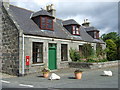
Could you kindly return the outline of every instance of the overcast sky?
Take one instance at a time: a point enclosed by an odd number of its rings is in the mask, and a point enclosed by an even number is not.
[[[82,24],[84,19],[88,19],[91,23],[91,26],[95,26],[96,28],[100,30],[100,35],[104,34],[105,33],[113,32],[113,31],[117,32],[118,30],[118,4],[117,0],[107,0],[106,2],[100,1],[99,2],[95,0],[89,0],[89,3],[88,0],[84,0],[84,2],[82,2],[79,0],[48,0],[24,0],[24,3],[23,0],[17,0],[16,2],[12,2],[16,0],[10,0],[11,4],[13,4],[20,7],[28,9],[34,11],[39,11],[40,9],[45,7],[46,5],[54,3],[56,10],[56,17],[65,20],[69,19],[73,19],[75,20],[80,24]]]

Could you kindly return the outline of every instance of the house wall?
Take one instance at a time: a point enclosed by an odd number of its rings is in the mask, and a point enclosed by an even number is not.
[[[2,71],[6,73],[14,75],[18,75],[19,71],[19,45],[18,47],[19,43],[19,33],[16,27],[13,22],[9,16],[7,12],[4,8],[3,6],[2,9],[2,14],[3,12],[2,19]]]
[[[106,48],[106,44],[102,44],[101,43],[102,49],[105,49]]]
[[[24,73],[27,73],[40,72],[41,70],[44,66],[45,63],[48,67],[48,44],[51,43],[55,43],[57,46],[57,69],[64,68],[68,68],[69,66],[69,64],[67,63],[71,62],[71,59],[69,53],[70,48],[75,48],[73,49],[79,50],[79,45],[82,45],[87,42],[77,41],[66,40],[60,39],[54,39],[54,40],[53,42],[53,38],[40,37],[34,36],[25,35],[25,39],[24,43],[25,41],[24,48],[25,48],[24,51],[24,60],[27,60],[25,58],[27,57],[25,56],[30,56],[30,65],[28,66],[25,65],[25,70],[26,72]],[[37,64],[32,64],[32,47],[33,49],[32,43],[35,42],[42,42],[43,44],[43,63]],[[61,44],[67,44],[68,48],[68,61],[61,61]]]

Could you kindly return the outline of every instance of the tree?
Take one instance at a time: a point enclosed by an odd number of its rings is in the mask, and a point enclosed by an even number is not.
[[[118,59],[119,61],[120,57],[120,36],[115,32],[111,32],[107,34],[103,34],[101,37],[101,40],[102,38],[105,43],[106,41],[107,47],[106,49],[107,55],[108,60],[112,60],[113,58],[113,60]]]
[[[116,60],[117,58],[117,51],[116,53],[117,48],[116,45],[112,39],[108,39],[107,41],[106,39],[107,49],[107,59],[111,61],[112,60]]]
[[[103,41],[109,40],[107,39],[111,39],[115,42],[116,39],[117,41],[118,34],[115,32],[111,32],[107,34],[104,34],[100,37],[104,40]]]
[[[118,36],[116,42],[115,42],[117,46],[117,59],[120,60],[120,36]]]

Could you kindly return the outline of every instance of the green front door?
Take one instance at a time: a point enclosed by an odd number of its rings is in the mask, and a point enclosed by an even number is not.
[[[49,44],[49,69],[52,70],[57,69],[56,62],[56,45],[54,44]]]

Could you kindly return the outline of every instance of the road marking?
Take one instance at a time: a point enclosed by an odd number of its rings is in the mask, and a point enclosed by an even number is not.
[[[33,87],[35,86],[31,85],[19,84],[19,86],[31,87]]]
[[[1,82],[6,83],[11,83],[8,81],[1,80]]]

